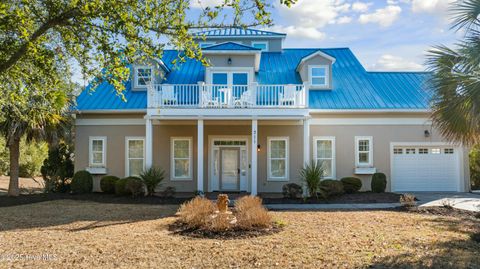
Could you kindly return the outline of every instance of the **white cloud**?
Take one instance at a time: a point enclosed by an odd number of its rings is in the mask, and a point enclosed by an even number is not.
[[[372,67],[372,68],[376,70],[395,71],[422,71],[425,69],[422,65],[417,63],[413,61],[410,61],[401,57],[395,56],[388,54],[383,54],[377,61]]]
[[[412,10],[414,12],[439,13],[443,13],[447,10],[450,3],[455,1],[453,0],[411,0]]]
[[[290,8],[283,6],[278,6],[279,12],[286,24],[298,27],[310,27],[321,28],[335,20],[341,13],[347,12],[350,8],[350,4],[340,0],[324,0],[320,1],[316,0],[300,0]]]
[[[392,25],[392,23],[398,19],[400,14],[402,10],[399,6],[391,5],[390,5],[383,8],[377,9],[372,13],[364,14],[360,15],[359,20],[359,22],[363,24],[370,23],[378,23],[380,26],[385,27]]]
[[[347,16],[343,16],[339,18],[336,21],[337,24],[346,24],[351,22],[352,20],[352,18]]]
[[[320,40],[325,38],[325,34],[314,27],[302,27],[290,26],[286,27],[280,26],[274,26],[268,29],[269,30],[276,32],[286,33],[289,37],[294,37],[310,39],[315,40]]]
[[[193,8],[201,8],[212,7],[220,5],[225,2],[223,1],[225,0],[191,0],[190,2],[190,6]]]
[[[356,12],[364,12],[368,11],[369,7],[374,3],[357,2],[356,2],[352,4],[352,10]]]

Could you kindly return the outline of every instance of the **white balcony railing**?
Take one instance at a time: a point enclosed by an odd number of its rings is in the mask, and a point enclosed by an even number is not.
[[[149,108],[303,108],[307,107],[308,99],[307,88],[303,85],[295,85],[291,84],[285,85],[260,85],[256,84],[246,85],[212,85],[200,83],[198,84],[156,84],[151,86],[148,91],[148,104]]]

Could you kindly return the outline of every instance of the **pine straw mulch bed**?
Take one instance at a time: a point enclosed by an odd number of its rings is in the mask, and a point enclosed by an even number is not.
[[[79,194],[57,193],[39,193],[37,194],[31,194],[21,195],[17,197],[0,196],[0,207],[5,207],[31,204],[50,201],[61,200],[87,201],[91,202],[113,204],[155,204],[178,205],[192,198],[169,198],[158,196],[150,196],[133,198],[130,196],[118,196],[113,194],[97,193]]]
[[[174,205],[97,203],[89,201],[56,200],[39,203],[7,207],[0,207],[0,255],[49,253],[55,257],[51,260],[33,260],[25,259],[9,261],[0,260],[0,268],[221,268],[458,268],[480,268],[480,244],[470,240],[470,224],[480,226],[480,220],[472,219],[466,225],[465,218],[424,213],[413,213],[397,210],[343,211],[271,211],[274,220],[281,220],[285,225],[281,231],[256,237],[240,238],[233,240],[195,238],[174,234],[169,228],[177,219],[174,215],[179,207]]]
[[[251,238],[270,235],[281,232],[284,226],[275,222],[272,223],[272,227],[266,228],[262,228],[246,230],[236,228],[224,231],[214,231],[202,229],[196,229],[190,228],[179,220],[177,220],[168,226],[169,230],[172,234],[177,235],[185,236],[195,238],[220,239],[220,240],[243,239]]]
[[[310,198],[305,200],[301,198],[296,199],[286,198],[276,198],[262,197],[264,204],[347,204],[362,203],[360,204],[369,203],[398,203],[401,195],[399,194],[387,192],[383,193],[365,192],[361,192],[357,193],[349,194],[344,194],[339,196],[335,196],[331,197],[327,200],[322,199]]]

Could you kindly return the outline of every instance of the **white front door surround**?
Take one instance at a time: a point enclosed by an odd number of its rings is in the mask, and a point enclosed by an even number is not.
[[[208,144],[209,151],[208,152],[208,192],[217,191],[242,191],[251,192],[251,169],[248,168],[252,165],[250,161],[249,153],[250,137],[246,136],[209,136],[208,139],[209,143]],[[223,159],[222,150],[225,149],[238,149],[238,163],[240,171],[238,178],[239,178],[239,186],[235,189],[229,187],[225,188],[222,184],[222,171]]]

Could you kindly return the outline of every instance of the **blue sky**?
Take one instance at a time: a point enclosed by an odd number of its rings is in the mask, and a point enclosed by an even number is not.
[[[350,47],[367,70],[397,71],[402,70],[420,71],[424,70],[425,55],[432,46],[441,44],[451,45],[461,37],[461,33],[456,33],[450,29],[448,7],[453,0],[300,0],[290,8],[279,5],[280,0],[269,0],[273,4],[272,15],[275,25],[267,30],[288,33],[283,47],[298,48],[317,48]],[[191,0],[191,12],[194,17],[198,15],[200,6],[217,5],[225,0]],[[85,84],[77,67],[74,66],[74,80],[81,84]]]
[[[276,25],[270,29],[281,32],[285,32],[289,35],[285,41],[285,47],[350,47],[368,70],[423,70],[426,51],[434,45],[442,44],[451,45],[461,36],[450,29],[448,7],[451,0],[378,0],[374,1],[362,0],[301,0],[291,8],[277,6],[274,10],[273,18]]]

